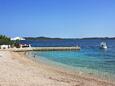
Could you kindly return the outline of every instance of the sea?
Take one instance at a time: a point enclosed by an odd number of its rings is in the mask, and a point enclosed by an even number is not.
[[[20,43],[23,43],[30,44],[34,47],[59,47],[78,46],[76,45],[80,46],[81,49],[80,50],[68,51],[33,51],[31,52],[33,56],[36,55],[36,58],[47,59],[44,61],[48,61],[53,63],[53,65],[58,65],[63,67],[67,67],[71,69],[78,70],[92,74],[101,76],[106,78],[110,78],[114,80],[115,80],[115,39],[103,39],[105,40],[99,39],[66,39],[64,40],[30,40],[20,41]],[[101,49],[99,48],[100,44],[102,41],[106,42],[108,47],[107,49]]]

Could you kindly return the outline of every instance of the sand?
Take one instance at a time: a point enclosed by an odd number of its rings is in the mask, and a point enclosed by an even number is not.
[[[80,73],[73,73],[69,71],[59,68],[54,67],[40,62],[38,61],[37,63],[29,59],[22,53],[13,52],[9,51],[0,51],[0,86],[115,86],[115,83],[110,81],[99,79],[98,79],[94,77],[86,77]]]

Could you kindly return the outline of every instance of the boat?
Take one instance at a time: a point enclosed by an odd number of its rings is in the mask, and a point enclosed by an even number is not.
[[[107,49],[107,45],[106,42],[101,42],[100,47],[102,49]]]

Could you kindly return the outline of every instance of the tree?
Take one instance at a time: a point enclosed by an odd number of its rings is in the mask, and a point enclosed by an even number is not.
[[[0,45],[4,44],[8,45],[12,45],[13,43],[14,42],[10,40],[10,38],[4,35],[0,35]]]

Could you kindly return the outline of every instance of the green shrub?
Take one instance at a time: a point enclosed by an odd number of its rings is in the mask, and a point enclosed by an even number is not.
[[[13,43],[14,42],[10,40],[10,38],[4,35],[0,35],[0,45],[4,44],[8,45],[12,45]]]

